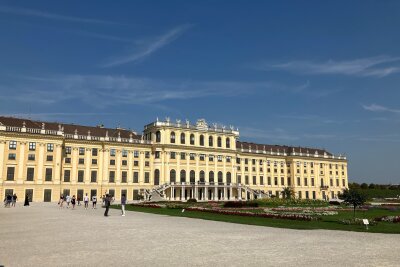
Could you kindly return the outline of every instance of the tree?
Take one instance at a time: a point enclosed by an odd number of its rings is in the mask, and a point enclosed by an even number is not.
[[[294,192],[292,188],[290,187],[284,187],[282,191],[282,194],[283,198],[290,199],[294,196]]]
[[[361,184],[361,189],[368,189],[368,184],[364,183]]]
[[[363,205],[365,203],[366,199],[365,195],[356,190],[352,189],[345,189],[342,194],[339,194],[339,198],[343,200],[344,200],[345,203],[353,205],[353,209],[354,211],[353,216],[355,220],[355,215],[356,207],[359,206]]]
[[[370,184],[368,187],[370,189],[374,189],[375,188],[375,184],[371,183]]]

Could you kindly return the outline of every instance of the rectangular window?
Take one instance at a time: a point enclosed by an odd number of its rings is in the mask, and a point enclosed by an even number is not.
[[[29,145],[29,150],[31,151],[35,151],[36,149],[36,143],[34,142],[30,142]]]
[[[149,167],[150,165],[149,161],[145,161],[145,167]]]
[[[315,201],[316,197],[316,192],[314,191],[312,191],[312,197]]]
[[[256,185],[257,183],[257,181],[256,176],[253,176],[253,185]]]
[[[202,161],[206,160],[205,159],[205,154],[200,154],[199,156],[199,160]]]
[[[267,168],[267,172],[270,173],[271,172],[270,168]]]
[[[255,165],[256,164],[256,160],[254,159],[252,159],[252,165]]]
[[[289,176],[287,179],[287,185],[290,186],[291,186],[291,180]]]
[[[237,175],[237,183],[240,184],[241,184],[241,175]]]
[[[122,160],[122,164],[123,166],[127,166],[127,160]]]
[[[9,144],[9,149],[14,150],[15,150],[17,146],[17,142],[15,141],[10,141]]]
[[[92,183],[96,183],[97,181],[97,171],[93,170],[92,172],[91,170],[91,181]]]
[[[299,199],[302,199],[302,192],[300,190],[298,193]]]
[[[342,179],[342,186],[345,187],[345,179]]]
[[[27,181],[33,181],[34,179],[34,168],[27,168]]]
[[[176,159],[176,153],[175,152],[171,152],[170,156],[171,154],[171,159]]]
[[[146,151],[145,154],[145,158],[150,158],[150,152]]]
[[[214,160],[214,156],[213,155],[209,155],[209,161],[213,162]]]
[[[54,144],[49,143],[48,145],[47,143],[47,151],[49,152],[53,152],[54,150]]]
[[[277,186],[278,186],[278,178],[276,177],[274,177],[274,185]]]
[[[150,183],[150,173],[149,172],[145,172],[145,181],[143,182],[147,183]]]
[[[83,165],[84,163],[84,158],[79,158],[78,160],[78,164],[79,164]]]
[[[247,166],[248,162],[248,159],[246,157],[245,159],[245,163]]]
[[[92,151],[92,156],[97,156],[98,154],[98,149],[97,148],[93,148]]]
[[[52,181],[52,168],[46,168],[45,175],[45,181]]]
[[[264,185],[264,181],[263,176],[260,176],[260,185]]]
[[[297,186],[301,186],[301,181],[300,177],[297,177]]]
[[[84,182],[84,170],[78,170],[78,182]]]
[[[309,191],[306,191],[305,193],[306,199],[309,199]]]
[[[268,185],[271,185],[271,177],[268,177],[267,180]]]
[[[160,151],[155,151],[155,159],[159,159],[160,157]],[[171,158],[172,158],[172,157],[171,156]]]
[[[338,188],[339,184],[339,179],[336,179],[336,185]]]
[[[246,175],[245,178],[245,184],[248,185],[249,183],[249,176]]]
[[[134,157],[137,158],[139,157],[139,151],[134,151]]]
[[[304,178],[304,186],[308,186],[308,179],[306,178]]]
[[[110,156],[115,156],[116,154],[116,150],[114,149],[110,149]]]
[[[185,160],[186,158],[186,153],[182,152],[180,153],[181,159],[181,160]]]
[[[239,164],[240,164],[241,159],[239,158],[240,157],[236,158],[236,163]]]
[[[284,186],[285,184],[284,177],[281,177],[281,185]]]
[[[30,161],[34,161],[35,159],[35,154],[28,154],[28,160]]]
[[[53,156],[51,155],[47,155],[46,160],[47,161],[51,162],[52,160],[53,162]]]
[[[121,180],[122,183],[127,183],[127,172],[126,171],[122,171]]]
[[[85,155],[85,148],[80,147],[79,150],[79,155]]]
[[[219,155],[217,157],[218,162],[222,162],[222,157],[223,156]]]
[[[314,178],[311,178],[311,186],[315,186],[315,183]]]
[[[134,166],[139,166],[139,161],[134,161]]]
[[[330,179],[330,186],[333,186],[333,179]]]
[[[115,165],[115,160],[113,159],[111,160],[110,161],[110,165]]]
[[[194,153],[190,153],[190,160],[195,160],[195,154]]]
[[[267,160],[267,166],[270,166],[270,162],[271,161]]]
[[[92,165],[97,165],[97,159],[92,159]]]
[[[231,161],[231,157],[229,156],[226,157],[226,162],[230,163]]]
[[[115,171],[109,171],[109,181],[110,183],[114,183],[115,181]]]
[[[11,160],[16,160],[16,154],[15,153],[11,153],[8,155],[8,159]]]
[[[122,157],[127,157],[128,155],[128,151],[124,149],[122,151]]]
[[[64,182],[70,182],[70,170],[64,170]]]
[[[13,181],[14,179],[15,167],[8,167],[7,170],[7,180],[9,181]]]
[[[134,172],[133,175],[133,183],[138,183],[139,181],[139,173],[138,172]]]
[[[71,154],[72,148],[70,147],[65,147],[65,154],[68,154],[66,155]]]
[[[65,158],[65,162],[66,164],[70,164],[71,162],[71,158]]]

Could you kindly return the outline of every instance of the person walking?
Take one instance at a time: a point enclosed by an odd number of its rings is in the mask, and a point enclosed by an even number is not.
[[[98,196],[94,195],[92,197],[92,209],[96,209],[97,207],[96,208],[97,202],[97,197]]]
[[[81,206],[81,202],[80,204],[81,200],[80,196],[78,196],[77,199],[77,205],[80,206]]]
[[[89,198],[87,192],[86,195],[84,197],[84,206],[86,210],[88,207]]]
[[[121,208],[122,216],[125,216],[125,212],[126,198],[125,194],[122,194],[121,201]]]
[[[15,207],[17,199],[18,199],[16,194],[14,193],[12,197],[12,207]]]
[[[62,209],[63,208],[64,198],[63,194],[61,194],[60,197],[59,203],[59,207]]]
[[[71,197],[68,195],[66,196],[67,208],[69,208],[69,205],[71,201]]]
[[[104,216],[106,216],[106,217],[110,215],[108,215],[109,209],[109,207],[111,203],[109,202],[111,202],[111,198],[110,195],[107,194],[105,198],[105,211]]]
[[[28,194],[26,194],[24,204],[24,206],[29,206],[29,201]]]
[[[76,199],[75,195],[74,194],[71,200],[72,208],[73,209],[75,209]]]

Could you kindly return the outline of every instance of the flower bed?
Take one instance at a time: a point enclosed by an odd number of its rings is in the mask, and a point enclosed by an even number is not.
[[[147,204],[144,203],[140,204],[132,204],[130,205],[136,207],[140,207],[155,208],[162,208],[163,206],[156,204]]]
[[[272,213],[262,212],[264,213],[255,213],[247,211],[235,211],[223,209],[215,209],[196,207],[190,207],[185,210],[192,211],[208,212],[225,215],[233,215],[240,216],[255,217],[270,218],[283,219],[296,220],[307,221],[318,220],[319,218],[307,215],[292,214]]]
[[[382,216],[384,217],[380,217],[373,219],[376,221],[389,222],[396,223],[400,223],[400,216]]]

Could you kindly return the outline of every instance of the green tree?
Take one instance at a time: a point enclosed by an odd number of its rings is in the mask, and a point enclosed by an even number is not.
[[[374,189],[375,188],[375,184],[371,183],[368,187],[370,189]]]
[[[294,193],[292,188],[290,187],[284,187],[282,191],[282,194],[283,198],[290,199],[294,196]]]
[[[364,183],[361,184],[361,189],[368,189],[368,184]]]
[[[343,200],[344,200],[345,203],[353,205],[353,209],[354,211],[353,216],[355,220],[355,217],[356,207],[363,205],[365,203],[366,199],[365,195],[356,190],[352,189],[345,189],[342,194],[339,195],[339,198]]]

